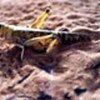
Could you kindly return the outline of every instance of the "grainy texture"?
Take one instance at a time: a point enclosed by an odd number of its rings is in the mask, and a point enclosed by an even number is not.
[[[34,52],[32,48],[26,48],[24,60],[22,62],[19,60],[20,56],[20,49],[15,47],[14,48],[12,44],[8,44],[7,40],[1,39],[0,40],[0,100],[81,100],[100,100],[100,41],[98,40],[97,40],[90,42],[73,44],[65,47],[59,48],[59,50],[52,53],[48,55],[44,54],[39,54],[35,52]],[[100,0],[0,0],[0,21],[3,22],[11,24],[18,25],[26,26],[32,23],[48,5],[51,6],[51,10],[50,15],[48,19],[45,23],[44,25],[44,29],[55,29],[63,26],[68,28],[71,30],[77,26],[85,26],[93,29],[94,30],[98,30],[99,33],[100,31]],[[88,33],[92,35],[93,31]]]

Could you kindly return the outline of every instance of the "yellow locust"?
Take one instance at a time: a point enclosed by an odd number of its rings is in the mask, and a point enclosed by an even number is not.
[[[46,53],[48,53],[53,50],[54,47],[60,44],[70,44],[72,40],[73,41],[75,42],[80,41],[84,41],[89,40],[89,36],[88,36],[85,34],[81,34],[70,32],[66,29],[58,30],[60,31],[54,30],[44,30],[40,28],[43,27],[43,24],[45,20],[46,20],[49,15],[49,13],[50,9],[47,8],[37,19],[30,27],[22,27],[0,23],[0,37],[2,37],[8,40],[10,41],[8,42],[14,43],[14,44],[22,49],[21,56],[21,60],[23,60],[25,46],[30,47],[28,46],[33,46],[34,48],[35,49],[40,51],[45,50]]]

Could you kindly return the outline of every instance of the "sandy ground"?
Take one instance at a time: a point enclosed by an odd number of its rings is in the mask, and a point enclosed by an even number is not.
[[[100,41],[95,39],[95,41],[82,43],[78,43],[64,47],[61,50],[48,55],[46,54],[40,54],[33,52],[32,48],[27,48],[25,52],[25,56],[23,61],[21,62],[19,59],[20,53],[20,49],[16,48],[9,48],[11,47],[4,39],[0,39],[0,100],[100,100]],[[86,26],[88,28],[92,28],[93,32],[86,31],[91,35],[93,34],[91,33],[95,33],[94,30],[97,30],[100,34],[100,0],[35,0],[0,0],[0,22],[3,22],[16,25],[26,26],[31,24],[40,14],[48,5],[51,6],[51,10],[50,15],[48,19],[45,23],[44,25],[44,29],[55,29],[59,27],[66,27],[70,29],[71,30],[76,27],[82,26]]]

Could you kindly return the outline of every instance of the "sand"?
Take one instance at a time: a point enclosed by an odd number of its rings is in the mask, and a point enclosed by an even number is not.
[[[100,39],[96,40],[95,38],[90,42],[78,43],[62,47],[57,51],[50,54],[43,54],[35,53],[32,48],[26,48],[26,49],[23,61],[19,61],[20,55],[20,49],[15,47],[14,47],[5,40],[1,38],[0,41],[0,100],[99,100],[100,98]],[[35,21],[36,19],[47,6],[51,6],[50,16],[47,20],[44,25],[44,29],[51,29],[56,30],[54,29],[62,27],[66,27],[70,30],[75,30],[77,26],[78,27],[83,27],[90,28],[93,30],[91,31],[86,31],[91,35],[92,35],[92,33],[98,34],[94,32],[97,31],[100,33],[100,0],[35,0],[0,0],[0,22],[3,22],[8,24],[21,26],[25,26],[29,25]]]

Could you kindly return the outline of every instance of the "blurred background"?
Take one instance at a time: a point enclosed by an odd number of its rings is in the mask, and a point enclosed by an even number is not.
[[[20,62],[18,58],[20,54],[20,50],[15,48],[9,49],[10,45],[8,45],[6,41],[0,38],[0,100],[100,100],[100,53],[99,55],[100,49],[100,40],[87,43],[79,43],[74,45],[68,46],[65,48],[60,52],[54,53],[50,55],[44,55],[35,54],[31,48],[28,48],[25,53],[25,57],[23,61],[24,62]],[[94,30],[99,30],[99,34],[100,32],[100,0],[0,0],[0,22],[3,22],[8,24],[22,26],[26,26],[32,24],[37,18],[45,9],[48,6],[50,6],[50,14],[47,20],[46,20],[43,28],[46,29],[54,29],[62,27],[66,27],[70,29],[70,30],[76,27],[84,26],[88,28],[92,28]],[[92,32],[88,31],[91,35],[95,32],[94,31]],[[56,70],[50,70],[54,68]],[[49,70],[50,72],[47,71]]]
[[[67,26],[65,27],[72,28],[78,26],[83,26],[90,27],[94,29],[96,29],[100,28],[100,0],[66,0],[35,0],[37,1],[33,0],[0,0],[0,21],[2,22],[6,22],[10,24],[12,24],[19,25],[17,24],[24,25],[31,24],[41,13],[47,6],[50,6],[51,8],[50,15],[48,19],[49,20],[45,22],[44,28],[53,29],[54,29],[58,27]]]

